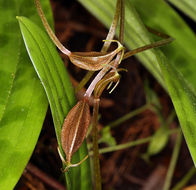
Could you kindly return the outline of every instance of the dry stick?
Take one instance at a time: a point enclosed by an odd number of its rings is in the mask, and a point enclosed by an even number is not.
[[[41,180],[46,184],[51,187],[55,189],[61,190],[65,190],[65,187],[53,178],[49,176],[45,173],[35,166],[33,164],[29,163],[26,168],[27,171],[31,173],[31,174],[35,176]]]

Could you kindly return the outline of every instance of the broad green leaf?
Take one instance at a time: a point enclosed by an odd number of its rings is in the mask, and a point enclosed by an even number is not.
[[[193,161],[196,167],[196,125],[195,121],[196,117],[196,94],[194,90],[186,80],[185,80],[183,75],[178,71],[177,71],[173,65],[168,63],[168,61],[165,56],[161,52],[157,51],[157,54],[160,58],[160,64],[168,90],[176,111],[184,136],[191,154]]]
[[[44,120],[48,105],[46,96],[27,54],[22,38],[16,17],[19,14],[27,16],[34,20],[38,20],[33,1],[25,1],[7,0],[5,1],[0,1],[0,81],[1,86],[0,91],[0,189],[3,190],[13,189],[20,177],[32,153],[37,141]],[[47,17],[51,24],[52,16],[49,1],[44,1],[43,7],[47,14]]]
[[[146,25],[151,27],[159,31],[163,31],[167,34],[175,38],[175,41],[171,45],[163,47],[162,49],[171,63],[174,65],[193,86],[196,90],[196,77],[195,73],[196,67],[196,53],[195,55],[196,49],[196,37],[195,35],[188,26],[178,14],[163,0],[147,0],[149,1],[141,0],[134,0],[131,1],[136,8],[142,19]],[[141,8],[145,6],[145,9]]]
[[[192,0],[167,0],[170,2],[178,8],[184,13],[186,14],[195,21],[196,21],[196,1]]]
[[[18,17],[19,21],[21,30],[24,40],[25,44],[34,67],[43,85],[49,101],[55,127],[58,143],[61,149],[60,136],[61,138],[61,130],[65,117],[68,113],[75,103],[75,99],[74,92],[64,65],[55,47],[49,38],[47,34],[36,25],[28,19],[24,17]],[[91,188],[91,177],[89,165],[89,161],[87,161],[80,166],[72,169],[71,168],[70,172],[66,173],[68,189],[76,190],[83,189],[87,190]],[[74,154],[73,163],[79,161],[83,158],[88,154],[86,146],[86,142],[84,142],[81,148]]]
[[[195,108],[196,104],[196,96],[194,91],[191,86],[184,78],[186,75],[187,80],[196,86],[194,78],[195,64],[195,36],[178,15],[166,4],[161,0],[152,0],[148,1],[144,0],[136,0],[134,1],[141,13],[145,13],[142,18],[146,20],[146,24],[152,23],[151,20],[156,21],[156,26],[162,24],[163,29],[167,30],[167,26],[175,32],[173,34],[176,39],[177,44],[171,45],[173,49],[174,57],[169,52],[165,51],[173,64],[169,63],[163,54],[157,50],[151,50],[138,54],[137,56],[159,81],[162,85],[168,89],[180,122],[184,135],[193,159],[194,163],[196,163],[196,126],[195,122],[196,116],[196,112]],[[129,48],[131,47],[140,46],[151,42],[150,38],[140,18],[131,4],[133,1],[126,1],[125,43]],[[104,0],[95,1],[85,0],[78,0],[84,5],[108,27],[112,19],[112,14],[114,7],[115,1],[111,0],[104,1]],[[176,56],[180,56],[186,65],[186,67],[179,64]],[[173,28],[171,23],[176,24]],[[177,25],[179,28],[175,29]],[[173,16],[172,20],[169,19]],[[180,73],[183,72],[183,75]]]

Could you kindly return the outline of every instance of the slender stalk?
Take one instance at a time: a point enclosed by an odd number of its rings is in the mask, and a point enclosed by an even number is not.
[[[171,38],[167,38],[169,39],[164,39],[150,44],[137,48],[126,53],[125,54],[123,58],[123,60],[128,58],[129,57],[141,52],[142,52],[149,49],[160,47],[170,43],[175,39]]]
[[[93,120],[92,124],[93,128],[93,153],[94,157],[93,161],[94,169],[94,182],[95,186],[94,186],[96,190],[101,190],[101,183],[100,164],[99,158],[98,139],[98,131],[97,127],[98,123],[98,117],[99,103],[99,99],[96,99],[94,103],[93,114]],[[121,0],[117,0],[116,9],[115,15],[107,37],[102,49],[101,52],[107,52],[111,42],[110,40],[112,40],[115,34],[115,33],[119,18],[119,15],[122,9],[122,5]],[[104,76],[111,68],[111,67],[106,66],[101,70],[92,82],[86,92],[84,96],[89,97],[90,97],[96,85]],[[119,53],[116,59],[120,59],[121,57],[121,53]],[[85,80],[81,86],[84,85],[88,81],[86,80]],[[123,30],[121,32],[121,36],[123,36],[124,28],[123,26]],[[88,74],[85,76],[89,76],[93,74],[91,73],[92,74]],[[122,18],[121,20],[121,26],[122,24]],[[121,6],[121,10],[120,8]]]
[[[124,0],[120,0],[120,25],[119,38],[119,42],[122,43],[123,43],[124,37],[124,25],[125,17],[124,19],[125,15],[125,7]],[[118,68],[119,64],[121,61],[124,55],[124,51],[122,51],[118,53],[113,65],[112,63],[110,64],[114,66],[114,68]]]
[[[172,152],[172,157],[170,163],[166,177],[164,185],[163,190],[169,190],[171,185],[172,177],[174,172],[174,168],[175,169],[179,154],[182,140],[182,135],[180,131],[177,136],[176,142],[173,153]]]
[[[96,99],[94,103],[93,112],[92,124],[93,128],[92,133],[93,131],[93,158],[94,174],[94,187],[96,190],[100,190],[102,189],[101,185],[101,181],[100,164],[99,157],[98,140],[98,128],[97,130],[98,122],[98,117],[99,105],[99,101],[101,100],[97,99]]]
[[[194,165],[191,169],[190,167],[190,169],[184,177],[171,189],[173,190],[181,190],[188,182],[196,173],[196,169]]]
[[[42,10],[40,0],[35,0],[35,4],[39,15],[46,30],[47,30],[48,34],[52,40],[59,49],[61,51],[68,56],[72,53],[68,50],[68,49],[64,47],[55,35],[47,21],[47,20]]]
[[[121,10],[121,0],[117,0],[115,12],[113,20],[108,33],[106,39],[106,41],[105,41],[103,46],[101,50],[101,52],[106,53],[109,48],[111,43],[110,39],[111,41],[114,37],[116,32],[117,24],[118,26],[119,17]]]
[[[122,0],[117,0],[115,12],[113,20],[108,33],[106,39],[106,41],[105,41],[101,50],[101,52],[106,53],[110,46],[111,42],[112,41],[109,41],[113,39],[116,32],[117,25],[118,25],[120,10],[120,5],[121,7],[120,2]],[[83,79],[78,85],[76,88],[76,92],[77,92],[84,87],[94,73],[94,71],[88,71],[84,78]]]
[[[130,142],[114,146],[103,148],[99,150],[99,152],[100,154],[112,152],[128,148],[138,145],[143,144],[149,142],[152,138],[152,136],[150,137],[145,138]]]
[[[145,105],[135,110],[130,112],[114,121],[108,124],[107,126],[114,127],[115,127],[126,121],[131,118],[141,113],[147,109],[148,109],[150,105],[148,104]]]
[[[152,140],[151,139],[154,137],[152,136],[145,138],[130,142],[117,145],[104,148],[99,149],[99,153],[102,154],[116,151],[121,150],[135,146],[143,144],[148,142]],[[170,135],[174,133],[178,133],[179,131],[179,129],[173,129],[169,131],[168,132],[169,136]],[[89,156],[92,156],[93,154],[93,152],[91,152],[90,151]]]
[[[125,7],[124,0],[121,0],[120,10],[121,8],[120,15],[120,27],[119,38],[119,42],[122,43],[123,43],[124,37],[124,29],[125,15]]]
[[[144,26],[148,29],[148,31],[152,33],[152,34],[156,34],[155,35],[165,39],[170,38],[170,36],[166,34],[156,30],[148,26]]]

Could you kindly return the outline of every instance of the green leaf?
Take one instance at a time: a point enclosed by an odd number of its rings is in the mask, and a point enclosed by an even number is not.
[[[161,52],[157,52],[160,58],[161,63],[160,65],[167,85],[169,93],[175,108],[184,136],[191,154],[193,160],[196,167],[196,125],[195,121],[196,117],[196,94],[194,90],[190,85],[184,78],[184,77],[180,72],[175,69],[172,64],[169,64],[166,58]]]
[[[0,55],[1,59],[0,66],[0,82],[1,86],[0,93],[0,165],[0,189],[3,190],[13,189],[20,177],[32,153],[37,141],[44,120],[48,105],[46,96],[38,78],[33,68],[23,43],[22,38],[16,17],[16,16],[20,14],[28,16],[35,21],[39,18],[35,16],[36,11],[32,1],[21,1],[8,0],[4,1],[0,1]],[[52,16],[49,1],[44,1],[43,6],[47,13],[47,17],[51,24]]]
[[[175,38],[175,41],[170,45],[161,48],[166,55],[169,60],[183,75],[193,86],[196,90],[196,77],[195,73],[196,67],[196,53],[195,55],[196,49],[196,37],[195,35],[184,21],[165,1],[161,0],[157,1],[158,0],[151,0],[147,1],[143,0],[133,0],[132,2],[136,8],[142,19],[146,25],[151,27],[159,31],[162,31],[167,34]],[[145,9],[141,8],[145,6]]]
[[[36,25],[28,19],[24,17],[18,17],[19,21],[21,30],[28,52],[37,73],[43,85],[47,95],[52,113],[58,142],[60,148],[61,150],[60,136],[61,138],[61,130],[65,117],[68,113],[75,103],[75,97],[74,92],[72,86],[70,82],[69,76],[61,59],[55,47],[49,38],[47,34]],[[91,176],[90,172],[89,161],[86,161],[85,163],[78,167],[71,169],[66,175],[68,188],[73,190],[77,189],[91,189]],[[77,162],[84,158],[88,153],[86,145],[86,142],[84,142],[81,148],[74,154],[73,163],[77,161]]]
[[[190,85],[184,78],[184,76],[196,87],[196,81],[194,73],[196,69],[195,60],[195,49],[196,40],[194,35],[188,27],[176,13],[163,1],[149,0],[151,1],[141,0],[133,0],[131,1],[126,1],[125,41],[128,47],[140,46],[151,42],[150,37],[144,26],[144,25],[130,2],[134,2],[141,14],[143,19],[145,19],[147,25],[151,23],[151,26],[158,25],[158,26],[162,25],[162,28],[170,30],[169,34],[173,34],[176,39],[176,44],[166,47],[170,50],[172,46],[172,53],[165,50],[169,58],[173,64],[169,63],[163,54],[157,50],[151,50],[138,54],[137,56],[142,62],[152,73],[164,87],[168,90],[172,100],[184,134],[187,143],[193,159],[194,163],[196,163],[196,125],[195,121],[196,117],[196,96],[194,91]],[[106,1],[102,0],[99,1],[81,0],[79,1],[83,4],[107,26],[108,26],[112,19],[112,14],[115,2],[111,0]],[[179,63],[178,56],[182,59],[181,62],[186,63],[186,68]]]
[[[167,0],[170,2],[178,8],[183,12],[186,14],[195,21],[196,21],[196,1],[190,0]]]
[[[154,155],[159,153],[166,145],[168,141],[169,137],[169,130],[167,126],[162,125],[155,133],[152,138],[152,140],[151,140],[149,145],[147,151],[148,156]]]
[[[109,126],[105,126],[101,131],[101,138],[99,139],[99,143],[105,143],[109,146],[115,146],[117,144],[115,138],[112,136],[111,131],[111,127]]]

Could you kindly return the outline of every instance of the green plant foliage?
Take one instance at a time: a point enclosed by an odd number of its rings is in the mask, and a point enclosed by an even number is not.
[[[147,155],[149,156],[157,154],[165,147],[169,139],[169,130],[167,126],[162,125],[155,133],[152,138],[152,139],[149,144],[147,151]]]
[[[32,1],[19,1],[8,0],[4,1],[0,1],[0,55],[1,59],[0,66],[0,82],[1,86],[0,95],[0,172],[0,189],[3,190],[13,189],[20,177],[32,153],[37,141],[44,120],[48,105],[46,96],[38,78],[33,68],[25,48],[17,21],[16,16],[20,14],[28,16],[33,20],[38,20],[38,18],[35,14],[34,5]],[[47,13],[47,17],[51,24],[52,16],[49,1],[44,1],[43,6]]]
[[[99,143],[105,143],[109,146],[115,146],[117,144],[115,138],[112,136],[111,131],[111,127],[109,126],[105,126],[101,131],[101,138],[99,139]]]
[[[183,20],[165,1],[161,0],[157,1],[158,0],[151,0],[147,1],[143,0],[132,0],[133,3],[142,19],[146,25],[156,29],[156,30],[165,32],[166,34],[170,35],[176,39],[171,45],[163,47],[162,50],[167,56],[168,60],[174,65],[176,69],[182,72],[183,76],[191,83],[195,89],[196,87],[196,77],[195,73],[196,67],[196,53],[195,55],[196,49],[196,37],[195,35],[188,26]],[[146,7],[144,9],[140,7]]]
[[[168,0],[170,2],[178,8],[183,12],[186,14],[195,21],[196,21],[196,1],[192,0]]]
[[[154,90],[151,89],[149,85],[149,81],[147,79],[144,83],[144,88],[146,99],[147,104],[151,104],[152,105],[152,109],[156,111],[154,112],[158,111],[162,110],[160,109],[162,108],[158,97]]]
[[[172,35],[176,38],[176,42],[172,45],[172,51],[170,46],[163,48],[168,55],[170,61],[171,58],[171,64],[160,51],[154,49],[138,54],[137,56],[148,69],[169,92],[177,114],[186,140],[194,162],[196,163],[196,133],[195,114],[196,96],[194,91],[185,79],[186,78],[190,83],[196,87],[195,80],[195,75],[193,74],[196,68],[195,61],[195,36],[188,27],[176,13],[163,1],[149,0],[151,1],[141,0],[126,1],[125,41],[128,48],[137,46],[138,47],[148,43],[151,41],[150,37],[137,13],[131,4],[133,1],[143,18],[146,22],[144,23],[148,25],[154,21],[158,22],[155,24],[165,29],[166,33]],[[79,1],[84,5],[108,27],[112,19],[112,12],[115,2],[111,0],[106,1],[102,0],[99,1],[81,0]],[[177,58],[179,55],[182,60],[180,62],[186,64],[186,66],[179,63]],[[167,27],[172,31],[167,32]],[[167,52],[171,49],[172,53]],[[152,28],[155,25],[151,24]]]
[[[145,81],[144,86],[146,97],[146,102],[151,105],[151,109],[156,113],[159,119],[160,123],[160,128],[157,129],[153,135],[151,140],[148,146],[147,151],[146,153],[141,156],[147,161],[149,161],[150,156],[152,156],[159,153],[166,145],[169,139],[170,134],[169,133],[170,131],[168,126],[170,122],[171,121],[165,121],[165,120],[162,115],[161,112],[162,109],[161,104],[157,95],[149,86],[148,81]],[[168,120],[171,120],[171,118],[168,118]],[[173,117],[172,118],[173,120]]]
[[[28,52],[37,73],[44,87],[49,101],[55,127],[58,142],[61,150],[60,135],[61,137],[61,128],[63,124],[65,117],[69,111],[75,103],[75,99],[74,92],[64,65],[55,47],[49,38],[47,34],[36,25],[28,19],[24,17],[18,17],[22,33]],[[68,188],[73,190],[84,189],[86,190],[91,189],[91,176],[89,166],[89,162],[87,161],[80,166],[76,168],[71,169],[70,172],[66,173]],[[83,158],[88,154],[85,142],[83,145],[74,155],[73,163],[79,161]]]
[[[195,92],[189,84],[184,78],[182,74],[176,70],[174,66],[171,64],[169,64],[166,58],[162,53],[157,51],[161,61],[160,64],[169,93],[173,103],[179,120],[181,125],[182,130],[193,160],[196,166],[196,125],[195,121],[196,117],[196,94]]]

